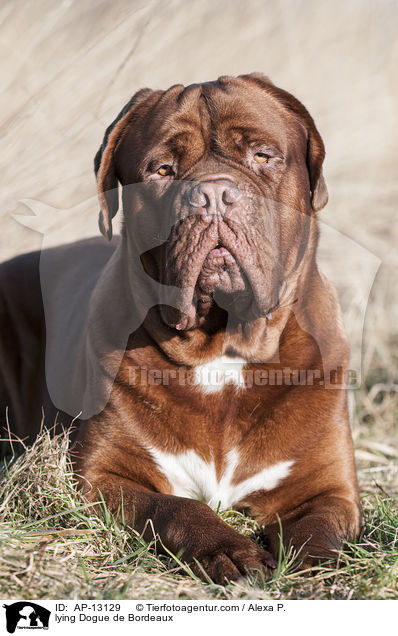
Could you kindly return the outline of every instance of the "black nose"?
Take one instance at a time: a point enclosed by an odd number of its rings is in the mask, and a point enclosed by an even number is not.
[[[242,193],[238,186],[231,182],[226,180],[209,181],[202,182],[194,186],[190,192],[188,199],[191,206],[195,208],[199,208],[205,216],[217,215],[225,215],[232,206],[241,199]]]

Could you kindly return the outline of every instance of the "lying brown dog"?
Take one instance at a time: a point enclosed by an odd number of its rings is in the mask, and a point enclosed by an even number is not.
[[[333,289],[317,268],[315,259],[318,235],[316,213],[328,202],[322,172],[324,146],[312,119],[300,102],[262,76],[255,74],[161,91],[142,90],[133,97],[107,131],[95,161],[101,207],[100,225],[103,235],[112,238],[112,218],[119,208],[118,183],[122,186],[124,222],[121,240],[115,248],[94,242],[63,249],[65,253],[104,254],[101,277],[93,285],[88,307],[96,327],[85,332],[84,378],[72,383],[73,408],[60,395],[64,382],[51,385],[54,374],[46,373],[51,401],[71,415],[83,413],[75,450],[75,468],[88,499],[96,501],[100,490],[111,511],[119,511],[122,495],[125,519],[141,532],[150,519],[162,545],[188,562],[198,562],[214,581],[223,583],[255,569],[267,574],[275,565],[281,531],[284,544],[299,549],[302,568],[334,556],[345,538],[353,538],[360,525],[360,509],[343,378],[349,354]],[[21,334],[29,330],[31,376],[37,375],[39,357],[43,368],[43,311],[37,298],[38,278],[28,283],[24,302],[9,300],[32,265],[32,256],[13,260],[2,268],[3,322],[12,342],[2,346],[3,404],[9,404],[18,434],[27,434],[29,396],[43,397],[24,373],[23,391],[26,410],[18,406],[18,375],[21,371]],[[227,526],[212,509],[232,507],[245,510],[266,526],[269,553]],[[47,327],[47,346],[65,360],[68,349],[56,328],[50,335]],[[97,401],[89,402],[102,380],[104,389]],[[94,360],[101,363],[102,375],[92,371]],[[83,284],[84,275],[75,277],[74,290]],[[61,279],[69,268],[59,267]]]

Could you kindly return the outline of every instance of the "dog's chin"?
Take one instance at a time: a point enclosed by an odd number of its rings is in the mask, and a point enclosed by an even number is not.
[[[178,331],[186,331],[202,326],[210,314],[214,314],[214,307],[224,310],[227,315],[227,320],[233,322],[250,322],[268,313],[260,308],[265,304],[259,302],[256,298],[247,276],[232,254],[224,247],[216,247],[210,251],[204,261],[191,296],[184,298],[184,311],[175,307],[161,306],[161,314],[165,323]]]
[[[173,307],[165,305],[160,305],[160,313],[164,323],[169,327],[179,332],[186,332],[207,325],[212,331],[226,327],[228,323],[232,325],[250,323],[260,318],[270,319],[272,314],[260,310],[251,292],[226,293],[217,289],[210,295],[199,294],[193,297],[190,308],[185,312]]]
[[[244,273],[235,258],[227,248],[223,247],[216,247],[209,252],[205,259],[197,281],[196,288],[198,292],[207,295],[212,294],[217,289],[227,293],[232,293],[242,291],[248,288],[248,282]]]
[[[209,251],[197,280],[195,290],[197,313],[200,318],[207,315],[214,304],[233,316],[239,318],[246,314],[253,301],[253,293],[248,279],[243,270],[232,254],[224,247],[218,247]]]

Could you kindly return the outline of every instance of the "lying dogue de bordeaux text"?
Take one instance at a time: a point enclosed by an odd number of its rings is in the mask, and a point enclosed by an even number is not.
[[[162,545],[188,562],[199,563],[212,579],[221,583],[256,569],[266,575],[274,568],[282,528],[283,542],[300,550],[301,567],[307,568],[322,559],[334,557],[345,538],[352,539],[360,525],[360,509],[343,378],[349,354],[333,289],[316,265],[317,213],[328,202],[322,170],[325,148],[312,119],[301,103],[259,73],[165,90],[139,90],[108,129],[94,161],[101,207],[100,229],[111,240],[113,219],[119,206],[118,185],[122,187],[123,227],[120,241],[93,240],[58,249],[73,255],[71,268],[60,268],[58,294],[62,298],[62,277],[77,268],[74,290],[80,289],[85,277],[73,263],[103,256],[103,270],[88,302],[90,315],[102,325],[102,337],[123,323],[130,326],[124,347],[99,347],[98,329],[89,334],[91,362],[95,358],[105,370],[116,361],[105,403],[82,419],[74,449],[75,469],[88,500],[96,501],[100,490],[110,510],[118,512],[123,497],[124,516],[140,532],[150,519]],[[53,393],[38,387],[44,376],[44,329],[37,253],[8,261],[1,270],[3,344],[1,348],[2,415],[7,405],[11,426],[23,438],[40,418],[42,403],[47,424],[52,423],[50,405],[66,410]],[[268,552],[220,521],[214,509],[232,507],[245,510],[267,528]],[[51,335],[51,349],[63,351],[62,328]],[[87,384],[94,393],[99,380]]]

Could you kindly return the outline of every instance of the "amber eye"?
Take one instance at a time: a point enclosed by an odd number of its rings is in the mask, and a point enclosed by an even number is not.
[[[270,156],[265,153],[259,152],[257,152],[254,156],[254,160],[258,163],[268,163]]]
[[[160,166],[158,170],[157,171],[158,174],[162,176],[168,176],[172,174],[173,172],[172,166],[166,164],[161,166]]]

